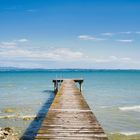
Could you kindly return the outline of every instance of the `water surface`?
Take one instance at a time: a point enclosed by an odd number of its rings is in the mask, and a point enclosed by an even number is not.
[[[52,92],[53,90],[53,86],[52,79],[59,78],[84,78],[83,90],[83,94],[89,105],[97,117],[99,121],[103,127],[106,133],[110,134],[110,139],[120,138],[124,139],[124,136],[129,136],[126,138],[135,137],[139,137],[140,131],[140,71],[132,70],[81,70],[70,70],[48,71],[50,70],[42,71],[38,70],[38,71],[27,70],[25,71],[1,71],[0,74],[0,127],[5,127],[9,126],[13,128],[17,131],[19,135],[22,135],[30,125],[36,115],[43,105],[47,105],[47,101],[48,101],[54,97]],[[5,110],[9,108],[14,110],[10,113]]]

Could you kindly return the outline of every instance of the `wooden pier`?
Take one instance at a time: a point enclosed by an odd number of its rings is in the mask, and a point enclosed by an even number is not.
[[[64,79],[55,79],[54,81],[53,79],[54,87],[54,91],[56,94],[59,88],[60,88],[61,84],[62,83]],[[77,83],[79,83],[79,88],[81,93],[82,88],[82,84],[84,80],[82,79],[70,79]]]
[[[35,138],[37,140],[88,140],[108,140],[108,139],[101,126],[92,112],[82,95],[79,88],[77,88],[75,82],[79,82],[79,81],[71,80],[67,79],[62,81],[60,79],[59,81],[53,80],[54,84],[57,82],[61,82],[61,85],[50,108],[46,117],[43,122],[41,127],[38,132]],[[82,80],[80,83],[84,82]]]

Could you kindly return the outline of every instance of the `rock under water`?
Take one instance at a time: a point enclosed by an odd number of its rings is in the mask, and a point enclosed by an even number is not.
[[[12,113],[16,112],[16,109],[14,108],[7,108],[3,109],[3,112],[8,113]]]

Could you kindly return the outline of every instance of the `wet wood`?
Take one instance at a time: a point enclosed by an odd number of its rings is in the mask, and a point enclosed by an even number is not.
[[[89,140],[107,140],[107,137],[98,121],[97,120],[95,116],[92,112],[82,95],[80,91],[76,86],[74,80],[70,80],[66,79],[68,80],[63,80],[63,81],[59,90],[57,93],[55,98],[52,104],[46,117],[43,122],[41,127],[39,130],[37,135],[35,139],[38,140]]]

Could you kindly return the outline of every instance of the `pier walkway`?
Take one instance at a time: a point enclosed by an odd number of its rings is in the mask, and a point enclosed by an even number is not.
[[[42,124],[42,125],[37,134],[35,140],[86,140],[108,140],[106,135],[103,130],[101,126],[92,112],[82,95],[79,88],[77,88],[75,82],[77,81],[67,79],[62,81],[61,85],[49,110],[47,115]]]

